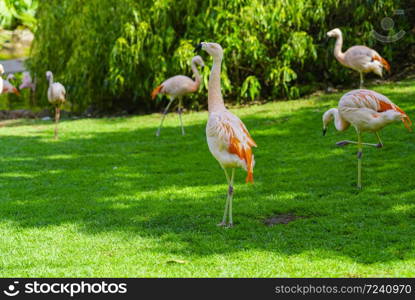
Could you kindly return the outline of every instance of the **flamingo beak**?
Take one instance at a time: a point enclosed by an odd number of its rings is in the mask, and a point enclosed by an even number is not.
[[[200,43],[195,47],[194,51],[195,53],[199,52],[202,48],[202,43]]]
[[[322,135],[325,136],[327,131],[327,128],[323,128],[322,131]]]

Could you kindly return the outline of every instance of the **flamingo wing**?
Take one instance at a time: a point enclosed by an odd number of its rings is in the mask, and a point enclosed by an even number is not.
[[[350,97],[344,97],[352,100],[351,104],[355,106],[355,107],[366,108],[370,109],[376,112],[384,112],[389,110],[393,110],[398,112],[402,114],[402,120],[405,126],[409,130],[411,130],[412,122],[407,114],[399,107],[391,101],[385,96],[370,90],[366,90],[360,89],[362,90],[355,90],[348,93],[344,96],[352,96]]]
[[[194,85],[194,81],[190,78],[186,76],[182,75],[178,75],[168,79],[162,83],[163,88],[162,91],[164,93],[175,97],[179,97],[184,95],[188,93],[195,92]]]
[[[227,111],[223,111],[218,113],[211,113],[206,130],[210,150],[217,160],[224,166],[240,166],[247,170],[248,174],[245,182],[253,182],[254,156],[252,152],[252,148],[257,146],[245,126],[239,118]]]

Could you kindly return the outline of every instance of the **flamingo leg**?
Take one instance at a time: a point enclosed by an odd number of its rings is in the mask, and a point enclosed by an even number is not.
[[[57,106],[55,108],[55,126],[54,135],[54,139],[58,139],[58,125],[60,117],[60,108],[61,107]]]
[[[340,141],[335,144],[338,146],[345,146],[349,144],[358,144],[358,142],[346,140],[342,141]],[[383,145],[380,140],[380,142],[377,144],[365,143],[361,143],[361,145],[371,146],[374,147],[379,148],[383,147]]]
[[[359,131],[357,132],[358,136],[358,150],[357,154],[358,164],[358,176],[357,185],[358,189],[361,189],[362,187],[361,182],[361,178],[362,160],[363,153],[362,150],[363,150],[362,147],[361,133]]]
[[[163,118],[162,116],[161,122],[158,129],[156,133],[156,136],[160,136],[160,132],[162,127],[162,125],[170,107],[174,99],[174,97],[172,97],[171,96],[170,101],[166,107],[163,113]]]
[[[234,179],[235,168],[232,168],[232,173],[230,182],[228,190],[229,206],[229,222],[228,227],[232,227],[233,226],[232,209],[233,191],[234,191],[233,185]]]
[[[229,197],[229,191],[228,193],[227,200],[226,200],[224,212],[223,218],[221,223],[217,224],[219,226],[226,226],[226,218],[228,214],[229,202],[230,198]],[[226,168],[223,167],[224,172],[227,180],[228,186],[230,186],[230,179],[228,174]]]
[[[363,87],[364,81],[364,77],[363,72],[360,72],[360,84],[359,88],[362,89]]]
[[[376,145],[378,145],[378,149],[379,148],[383,147],[383,144],[380,137],[379,132],[375,132],[376,135],[378,139],[379,143]]]
[[[182,99],[180,96],[179,101],[178,113],[181,127],[182,135],[185,135],[185,133],[182,120]]]

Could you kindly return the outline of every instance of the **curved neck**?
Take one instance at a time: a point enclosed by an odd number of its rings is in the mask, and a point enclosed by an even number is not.
[[[201,76],[200,75],[197,67],[195,62],[192,62],[191,64],[191,68],[193,72],[195,78],[195,82],[196,88],[198,88],[200,84],[201,80]]]
[[[326,112],[326,121],[327,123],[331,121],[334,117],[334,123],[336,130],[341,131],[342,131],[346,130],[349,126],[350,124],[341,117],[337,108],[332,108]]]
[[[221,65],[222,59],[217,57],[213,57],[213,64],[209,79],[208,88],[208,108],[209,112],[220,111],[226,109],[224,103],[221,92],[221,83],[220,79],[221,71]]]
[[[343,40],[342,33],[339,33],[339,35],[337,35],[336,40],[334,51],[334,55],[339,62],[343,64],[345,63],[345,56],[343,52],[342,51]]]
[[[49,78],[49,86],[51,86],[54,82],[53,75],[51,74]]]

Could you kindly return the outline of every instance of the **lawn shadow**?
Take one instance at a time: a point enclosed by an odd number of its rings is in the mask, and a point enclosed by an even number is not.
[[[160,138],[154,137],[156,127],[140,128],[131,131],[91,132],[53,142],[39,136],[3,136],[0,148],[0,186],[0,220],[9,221],[22,228],[39,228],[70,223],[75,224],[80,232],[90,234],[126,232],[130,235],[157,239],[159,243],[154,252],[184,255],[190,253],[205,256],[256,249],[289,256],[321,250],[328,258],[342,256],[367,264],[414,258],[412,233],[415,229],[414,179],[410,172],[415,167],[414,156],[415,142],[397,125],[385,129],[385,149],[364,149],[364,189],[360,192],[354,187],[356,165],[355,148],[340,149],[334,145],[337,140],[354,138],[354,132],[336,133],[332,128],[327,137],[321,137],[321,113],[332,104],[332,100],[273,118],[262,114],[250,115],[242,118],[259,146],[256,150],[255,185],[243,185],[244,173],[238,170],[235,191],[234,210],[235,228],[229,229],[215,227],[222,215],[226,194],[225,178],[219,166],[208,151],[205,139],[205,121],[186,126],[187,136],[180,136],[178,127],[165,127]],[[302,217],[288,224],[268,227],[263,224],[264,219],[276,214],[291,214]],[[397,93],[395,96],[414,110],[412,104]],[[406,183],[400,182],[401,176],[405,176]]]

